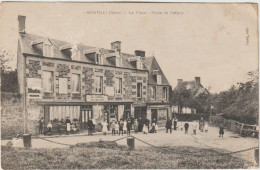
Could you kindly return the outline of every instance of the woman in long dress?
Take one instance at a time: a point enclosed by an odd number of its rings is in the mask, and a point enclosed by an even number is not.
[[[104,135],[106,135],[108,128],[107,130],[107,125],[108,125],[106,121],[105,120],[102,124],[102,131]]]
[[[125,133],[127,133],[127,122],[128,121],[124,120],[123,131]]]
[[[135,119],[134,123],[134,127],[136,134],[138,131],[138,124],[139,126],[137,119]]]

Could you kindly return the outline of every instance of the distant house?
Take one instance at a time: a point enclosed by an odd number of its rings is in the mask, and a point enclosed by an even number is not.
[[[209,94],[208,90],[206,88],[205,89],[201,83],[200,78],[201,77],[195,77],[195,80],[191,81],[183,81],[183,79],[178,79],[178,83],[174,90],[173,91],[176,95],[176,92],[181,93],[181,91],[188,90],[191,92],[191,99],[197,97],[201,95],[204,95],[208,96]],[[197,112],[195,108],[183,107],[181,109],[176,106],[172,106],[172,112],[175,113],[183,113],[190,114],[195,113]],[[175,97],[177,96],[172,96]]]

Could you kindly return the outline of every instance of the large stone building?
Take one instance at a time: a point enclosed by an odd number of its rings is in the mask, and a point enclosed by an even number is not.
[[[18,16],[19,26],[18,52],[17,57],[18,78],[20,91],[25,97],[25,101],[26,109],[25,113],[28,120],[31,132],[34,133],[37,128],[37,123],[42,116],[46,125],[50,121],[57,121],[64,120],[68,115],[72,121],[77,121],[81,123],[81,130],[86,129],[86,122],[90,119],[95,119],[97,124],[106,121],[109,125],[112,120],[118,120],[122,118],[126,118],[132,115],[136,118],[141,117],[151,119],[155,118],[159,121],[165,121],[170,112],[169,97],[169,84],[154,57],[145,57],[145,51],[136,50],[134,55],[121,52],[121,41],[111,42],[111,49],[97,48],[79,44],[75,44],[46,37],[30,34],[25,31],[25,16]]]

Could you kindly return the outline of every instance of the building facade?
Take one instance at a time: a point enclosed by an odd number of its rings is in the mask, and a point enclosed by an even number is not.
[[[25,16],[18,16],[19,28],[18,50],[17,57],[18,80],[21,94],[25,96],[25,111],[27,122],[32,127],[31,133],[34,133],[32,129],[37,129],[37,123],[42,116],[46,125],[49,121],[56,122],[64,120],[68,117],[73,121],[80,123],[82,131],[88,128],[86,124],[89,119],[95,119],[98,125],[105,120],[110,126],[111,120],[118,120],[133,116],[136,118],[142,117],[142,119],[152,119],[151,108],[156,107],[162,107],[157,104],[153,106],[149,91],[150,91],[149,76],[150,72],[145,63],[144,51],[136,50],[134,54],[128,54],[121,52],[121,41],[111,42],[111,49],[107,49],[87,46],[79,44],[72,44],[68,42],[58,40],[47,37],[43,37],[27,33],[25,30]],[[158,85],[158,96],[161,96],[162,87]],[[167,101],[169,91],[167,89],[165,96]]]

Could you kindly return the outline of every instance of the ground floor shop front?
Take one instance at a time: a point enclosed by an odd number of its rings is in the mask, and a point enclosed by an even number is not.
[[[170,115],[170,106],[166,105],[147,105],[149,104],[137,105],[133,104],[133,102],[93,102],[71,103],[59,103],[51,102],[53,103],[47,102],[43,102],[39,104],[43,107],[43,113],[42,117],[44,118],[44,123],[46,127],[49,122],[51,122],[55,128],[55,124],[59,124],[65,123],[65,119],[69,118],[70,122],[76,126],[80,131],[88,130],[87,124],[89,120],[92,120],[95,126],[95,131],[102,131],[102,123],[105,122],[108,124],[108,130],[110,130],[110,126],[113,121],[125,120],[130,117],[133,123],[135,119],[140,119],[144,120],[148,119],[151,125],[154,121],[160,126],[165,126],[166,121]]]

